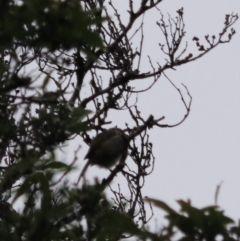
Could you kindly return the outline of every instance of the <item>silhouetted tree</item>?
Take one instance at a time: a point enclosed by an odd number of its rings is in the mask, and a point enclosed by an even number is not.
[[[184,39],[186,31],[183,8],[178,10],[175,17],[166,19],[159,9],[160,19],[156,22],[163,37],[158,40],[161,54],[165,56],[165,64],[154,63],[149,56],[150,69],[142,73],[140,66],[143,56],[143,20],[137,28],[133,30],[133,24],[147,12],[154,8],[160,9],[162,0],[143,0],[133,7],[133,1],[129,0],[129,17],[127,23],[123,23],[118,9],[114,7],[113,1],[95,0],[71,0],[67,1],[47,0],[27,0],[17,1],[0,1],[0,164],[0,236],[2,240],[114,240],[133,237],[143,240],[169,240],[175,237],[175,231],[181,232],[181,240],[215,240],[218,234],[225,240],[239,240],[240,229],[236,226],[228,227],[232,220],[224,215],[220,209],[214,206],[201,209],[193,208],[189,202],[179,201],[181,210],[179,214],[162,201],[149,199],[144,200],[142,192],[146,177],[151,174],[154,168],[154,157],[148,130],[153,128],[177,127],[189,116],[192,98],[186,86],[187,99],[182,92],[169,78],[169,81],[180,95],[185,111],[181,121],[172,125],[163,123],[165,116],[150,115],[146,120],[141,116],[141,106],[138,106],[136,95],[149,90],[164,75],[166,70],[197,60],[219,45],[230,42],[236,31],[231,27],[239,17],[233,14],[226,15],[222,30],[216,35],[206,35],[204,41],[197,37],[192,38],[198,49],[193,53],[188,52]],[[61,181],[69,176],[81,150],[79,146],[74,152],[72,162],[68,164],[59,161],[55,151],[70,140],[80,137],[89,145],[92,139],[87,130],[94,130],[97,134],[114,125],[114,120],[109,119],[108,115],[111,110],[128,112],[130,121],[125,124],[124,132],[128,136],[130,143],[128,150],[129,157],[135,162],[135,167],[117,165],[104,180],[99,180],[91,185],[85,183],[81,188],[68,181]],[[145,225],[153,214],[146,215],[145,202],[154,205],[166,211],[169,225],[154,233],[147,231]],[[111,188],[113,195],[111,203],[104,193],[105,188],[109,186],[114,177],[120,172],[126,179],[129,190],[128,194],[122,192],[120,183],[118,191]],[[135,90],[131,84],[141,79],[149,82],[148,88]],[[135,34],[140,34],[140,40],[137,48],[132,48]],[[21,210],[15,210],[13,204],[18,199],[23,200]],[[115,14],[115,20],[110,17],[109,10]]]

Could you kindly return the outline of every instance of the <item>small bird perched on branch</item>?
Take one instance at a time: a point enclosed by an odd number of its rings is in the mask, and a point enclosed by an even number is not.
[[[127,152],[129,143],[129,139],[128,138],[122,130],[118,128],[112,128],[110,129],[105,131],[97,135],[93,140],[90,145],[89,151],[88,152],[85,157],[85,159],[89,159],[88,160],[80,174],[77,183],[78,184],[80,180],[85,173],[89,165],[97,165],[101,167],[108,168],[112,167],[114,165],[118,162],[123,165],[127,156]]]

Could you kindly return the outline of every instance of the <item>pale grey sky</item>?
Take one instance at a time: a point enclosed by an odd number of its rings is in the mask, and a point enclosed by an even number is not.
[[[156,160],[156,168],[152,175],[147,178],[144,195],[162,199],[175,206],[175,199],[191,199],[194,205],[201,206],[213,204],[216,186],[223,181],[218,200],[220,206],[225,209],[228,214],[236,219],[240,217],[240,193],[239,189],[240,181],[240,103],[240,70],[239,66],[240,54],[239,20],[234,27],[237,32],[230,44],[221,45],[206,56],[195,62],[180,67],[175,71],[167,71],[168,76],[179,86],[182,82],[188,87],[193,99],[192,109],[189,117],[181,126],[171,129],[155,129],[151,134],[153,141]],[[184,6],[186,29],[187,33],[186,38],[190,46],[194,46],[192,39],[195,35],[202,39],[207,34],[217,34],[222,30],[225,14],[239,11],[239,1],[213,0],[196,1],[184,0],[175,1],[168,0],[159,5],[162,12],[174,15],[177,9]],[[177,93],[169,87],[169,83],[163,78],[154,89],[148,92],[143,98],[139,97],[139,104],[147,115],[152,113],[166,116],[169,124],[181,118],[181,114],[180,99]],[[144,26],[148,29],[149,37],[146,33],[145,53],[151,52],[151,56],[156,60],[157,45],[147,43],[147,36],[150,42],[157,41],[156,32],[152,26],[156,22],[158,15],[157,10],[155,15],[146,16],[147,24],[152,27]]]
[[[218,200],[218,204],[225,210],[227,214],[236,219],[240,218],[240,193],[239,189],[240,181],[240,126],[240,69],[239,65],[240,55],[240,20],[234,26],[237,32],[230,44],[221,45],[201,59],[187,65],[178,67],[176,71],[170,70],[166,72],[171,79],[179,88],[183,82],[188,88],[193,98],[193,102],[190,115],[182,125],[171,129],[155,129],[150,132],[156,159],[155,169],[153,173],[146,178],[146,183],[142,195],[161,199],[176,208],[176,199],[191,199],[193,204],[199,207],[214,204],[214,196],[217,185],[223,181]],[[225,15],[239,10],[239,0],[169,0],[162,2],[159,6],[163,14],[175,16],[176,10],[184,6],[186,30],[187,32],[185,40],[189,43],[189,49],[197,51],[192,39],[195,35],[201,39],[207,34],[218,36],[223,27]],[[153,89],[144,94],[139,96],[138,106],[146,118],[151,114],[157,117],[166,116],[167,124],[173,124],[180,120],[185,113],[179,95],[163,76]],[[161,33],[157,28],[155,23],[160,17],[157,10],[153,10],[145,16],[144,26],[145,34],[143,54],[145,58],[141,64],[141,70],[146,70],[148,64],[146,56],[150,55],[154,63],[162,59],[162,55],[158,47],[158,42],[163,40]],[[123,128],[127,120],[122,112],[112,114],[113,124]],[[124,9],[128,6],[128,1],[115,1],[116,5],[120,11],[123,19],[129,16]],[[97,166],[88,171],[88,175],[95,174]],[[86,153],[87,148],[82,148],[82,155]],[[83,167],[83,162],[79,161],[79,168]],[[115,179],[114,184],[119,183],[121,179]],[[133,1],[137,5],[139,1]],[[139,81],[139,85],[144,84]]]

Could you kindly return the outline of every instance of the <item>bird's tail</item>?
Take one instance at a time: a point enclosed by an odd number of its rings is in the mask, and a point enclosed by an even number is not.
[[[83,168],[78,178],[78,180],[76,184],[77,186],[78,184],[79,183],[81,179],[84,175],[87,169],[90,164],[90,163],[89,159]]]

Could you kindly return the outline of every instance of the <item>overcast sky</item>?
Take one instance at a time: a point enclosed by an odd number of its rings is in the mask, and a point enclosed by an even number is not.
[[[193,102],[190,115],[184,123],[176,128],[168,129],[155,128],[150,133],[153,145],[156,162],[154,172],[146,178],[146,182],[142,195],[160,199],[177,208],[176,199],[191,199],[192,203],[198,207],[214,204],[214,196],[217,185],[222,184],[218,200],[219,205],[226,210],[226,214],[236,219],[240,218],[240,135],[240,67],[239,63],[240,57],[240,20],[234,26],[237,32],[230,44],[221,45],[201,59],[186,65],[178,67],[176,71],[170,70],[165,72],[177,86],[181,87],[181,82],[187,86],[193,98]],[[192,40],[195,35],[201,39],[207,34],[218,36],[223,27],[225,15],[239,10],[239,0],[168,0],[162,2],[159,6],[163,14],[175,16],[178,9],[184,7],[186,30],[187,34],[185,39],[188,43],[190,50],[195,49],[194,53],[198,53]],[[151,90],[139,97],[138,105],[146,119],[151,113],[156,117],[166,116],[165,123],[173,124],[179,121],[185,113],[178,93],[171,86],[164,76]],[[145,36],[143,56],[150,55],[154,63],[163,59],[157,43],[163,39],[161,33],[155,26],[160,17],[158,10],[151,10],[145,17],[144,32]],[[114,113],[112,122],[124,128],[127,121],[122,113]],[[128,6],[127,1],[114,1],[120,11],[123,19],[127,19],[128,15],[124,9]],[[149,68],[146,56],[141,63],[141,72]],[[120,180],[114,180],[115,185]],[[138,82],[140,86],[145,83]],[[83,162],[79,162],[80,168]],[[96,169],[92,168],[94,174]],[[82,149],[84,153],[86,149]]]
[[[240,25],[239,20],[234,27],[237,33],[231,43],[220,46],[198,61],[179,67],[176,72],[168,70],[167,75],[179,85],[182,81],[188,87],[193,99],[193,103],[190,116],[182,125],[172,129],[155,129],[151,134],[153,140],[156,159],[156,168],[152,175],[148,177],[144,191],[147,196],[159,198],[172,204],[179,198],[184,199],[190,198],[194,204],[200,207],[214,203],[214,194],[217,185],[223,182],[220,192],[218,204],[225,209],[227,214],[235,218],[240,218],[240,127],[240,69],[239,65],[240,55]],[[168,13],[174,15],[177,9],[184,6],[185,19],[187,35],[186,39],[190,45],[195,46],[191,40],[194,35],[202,39],[207,34],[218,34],[223,26],[225,14],[235,12],[240,9],[238,0],[211,0],[199,1],[185,0],[171,1],[164,1],[159,7],[164,14]],[[169,124],[181,118],[181,109],[176,100],[181,104],[179,96],[173,89],[167,88],[170,84],[163,78],[155,88],[150,91],[138,103],[147,114],[154,114],[165,115]],[[144,26],[148,32],[150,41],[156,38],[156,31],[151,26],[155,24],[158,16],[157,10],[155,15],[151,13],[147,18],[149,26]],[[157,54],[157,45],[145,43],[145,52],[153,56]]]

